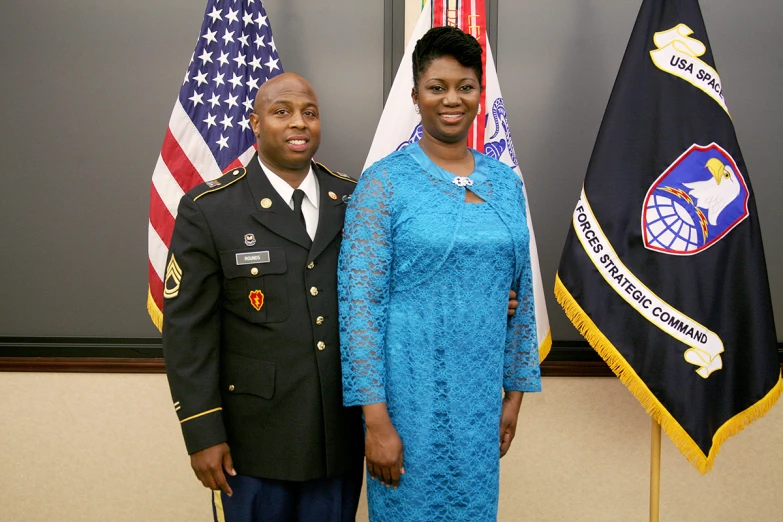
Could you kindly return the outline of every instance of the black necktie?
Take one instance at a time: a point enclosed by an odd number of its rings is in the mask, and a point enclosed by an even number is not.
[[[302,211],[302,204],[305,193],[300,189],[295,189],[293,193],[294,211],[298,217],[305,230],[307,230],[306,222],[304,215]]]

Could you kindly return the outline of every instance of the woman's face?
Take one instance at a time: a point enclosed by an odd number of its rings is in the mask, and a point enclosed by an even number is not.
[[[413,89],[412,98],[419,106],[423,130],[433,138],[444,143],[455,143],[466,138],[469,129],[477,114],[481,91],[479,81],[473,69],[462,65],[452,56],[444,56],[433,60],[420,76],[418,84]]]

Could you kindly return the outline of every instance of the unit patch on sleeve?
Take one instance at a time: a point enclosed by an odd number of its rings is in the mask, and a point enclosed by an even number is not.
[[[183,273],[176,260],[174,255],[172,254],[166,270],[166,275],[164,283],[164,298],[169,299],[177,297],[180,287],[181,278]]]

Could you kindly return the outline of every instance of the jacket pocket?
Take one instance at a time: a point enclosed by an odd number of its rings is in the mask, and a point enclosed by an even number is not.
[[[274,396],[276,370],[275,363],[228,352],[225,352],[221,366],[223,375],[222,382],[223,391],[229,393],[229,395],[246,394],[252,395],[266,399],[270,399]]]
[[[238,250],[222,251],[220,257],[224,279],[223,284],[223,303],[225,308],[251,322],[260,324],[286,321],[289,315],[289,301],[286,280],[287,264],[285,250],[279,247],[255,247]]]

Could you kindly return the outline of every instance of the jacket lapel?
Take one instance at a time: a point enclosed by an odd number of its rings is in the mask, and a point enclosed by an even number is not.
[[[346,204],[343,200],[345,192],[340,186],[335,178],[321,169],[317,164],[313,163],[313,169],[318,181],[320,193],[318,226],[310,252],[308,262],[316,259],[326,248],[338,233],[343,229]],[[330,194],[336,195],[336,199],[331,198]]]
[[[271,184],[259,164],[255,155],[247,166],[247,174],[248,184],[257,210],[251,215],[255,220],[274,233],[299,245],[306,249],[310,250],[312,241],[288,205],[280,196]]]

